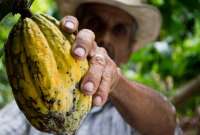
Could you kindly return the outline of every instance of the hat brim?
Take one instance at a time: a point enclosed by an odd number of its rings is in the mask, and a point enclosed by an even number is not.
[[[116,0],[73,0],[73,3],[72,1],[68,3],[67,7],[68,11],[65,11],[65,15],[67,13],[74,14],[76,10],[81,4],[92,3],[106,4],[108,5],[117,7],[123,10],[133,17],[137,22],[138,26],[138,30],[135,38],[137,42],[138,45],[139,43],[139,48],[146,44],[147,43],[152,41],[156,39],[159,34],[161,25],[161,17],[160,13],[158,9],[152,6],[144,4],[139,3],[135,4],[126,3],[122,1]]]

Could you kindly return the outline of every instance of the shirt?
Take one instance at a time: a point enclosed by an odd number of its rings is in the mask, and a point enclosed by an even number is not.
[[[88,113],[87,117],[83,120],[79,129],[77,130],[76,135],[140,135],[137,131],[129,126],[124,120],[113,105],[109,102],[102,107],[95,107]],[[8,105],[1,110],[0,113],[0,135],[54,135],[47,133],[41,132],[36,129],[30,125],[30,124],[26,119],[24,115],[19,109],[14,100],[13,102]],[[177,126],[175,133],[175,135],[182,135],[181,129]]]
[[[80,127],[77,131],[76,135],[140,135],[126,123],[118,112],[115,108],[111,103],[107,103],[102,107],[95,107],[89,112],[87,116],[82,122]],[[47,133],[41,132],[36,129],[29,124],[24,115],[19,109],[14,100],[13,102],[8,105],[1,110],[0,113],[0,135],[54,135]]]

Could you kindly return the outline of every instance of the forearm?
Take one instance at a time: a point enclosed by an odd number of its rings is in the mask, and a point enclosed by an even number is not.
[[[112,102],[124,118],[130,125],[138,130],[144,135],[150,135],[148,134],[157,135],[173,135],[176,125],[175,109],[161,96],[157,93],[149,88],[140,84],[128,81],[128,80],[121,76],[118,85],[117,85],[115,90],[113,90],[110,94],[110,98]]]

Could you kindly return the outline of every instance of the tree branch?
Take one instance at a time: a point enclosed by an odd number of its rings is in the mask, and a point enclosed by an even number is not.
[[[182,105],[196,93],[200,93],[200,75],[197,76],[197,77],[193,79],[188,83],[182,87],[177,90],[177,94],[171,98],[172,103],[177,107],[178,107]]]

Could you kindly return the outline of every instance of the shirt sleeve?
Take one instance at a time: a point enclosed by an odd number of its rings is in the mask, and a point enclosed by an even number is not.
[[[3,135],[27,135],[27,130],[29,130],[29,126],[24,115],[23,114],[19,109],[14,100],[13,102],[12,102],[3,108],[0,112],[0,134]]]

